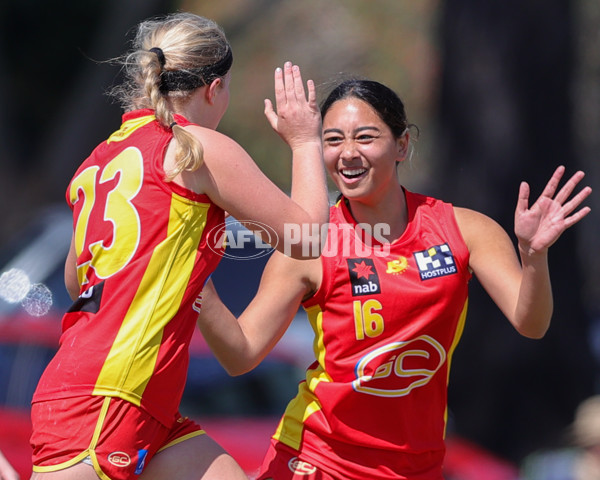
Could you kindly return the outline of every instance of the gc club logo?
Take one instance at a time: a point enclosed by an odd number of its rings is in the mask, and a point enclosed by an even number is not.
[[[238,221],[232,217],[228,217],[225,223],[217,226],[208,232],[207,243],[210,249],[214,252],[226,258],[238,260],[250,260],[260,258],[270,254],[278,243],[279,239],[277,234],[273,228],[261,222],[249,220]]]
[[[117,451],[112,453],[108,457],[108,461],[112,464],[118,467],[126,467],[132,462],[128,454],[124,452]]]
[[[297,475],[309,475],[315,473],[317,469],[311,464],[307,462],[301,460],[297,457],[294,457],[289,460],[288,465],[290,471]]]

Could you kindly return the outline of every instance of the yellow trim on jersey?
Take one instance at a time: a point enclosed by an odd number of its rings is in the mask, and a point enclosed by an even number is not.
[[[446,384],[448,385],[450,376],[451,366],[453,355],[456,348],[462,336],[464,329],[466,321],[468,306],[468,297],[465,302],[457,324],[455,335],[448,353],[447,368],[447,379]],[[444,431],[443,436],[446,437],[446,430],[448,418],[448,408],[447,404],[444,413]]]
[[[323,321],[323,313],[320,306],[318,304],[308,308],[305,308],[308,319],[315,333],[315,336],[313,342],[313,350],[315,354],[315,357],[318,361],[320,365],[325,366],[325,358],[326,350],[324,344],[322,323]]]
[[[103,402],[89,447],[85,450],[73,458],[65,462],[58,464],[46,466],[33,466],[33,472],[44,473],[53,472],[65,469],[73,466],[83,461],[88,457],[91,459],[92,465],[96,473],[101,480],[111,480],[102,470],[98,461],[95,449],[107,414],[111,399],[110,397],[106,397]]]
[[[170,442],[157,450],[157,454],[158,453],[168,448],[178,444],[184,441],[198,436],[205,435],[206,433],[203,429],[193,432],[189,433]]]
[[[167,238],[155,248],[136,293],[125,316],[98,378],[93,394],[110,396],[115,394],[139,407],[144,390],[153,373],[161,344],[164,327],[177,312],[194,266],[198,246],[205,227],[210,204],[194,202],[174,194],[172,198]]]
[[[302,440],[303,425],[305,420],[314,413],[320,411],[321,407],[313,393],[307,386],[307,382],[302,382],[299,387],[299,392],[295,398],[291,401],[287,408],[284,416],[280,422],[273,437],[278,440],[294,449],[299,450]]]
[[[320,382],[331,382],[331,377],[324,369],[326,352],[324,347],[322,323],[323,319],[323,314],[319,305],[315,305],[306,309],[309,321],[315,332],[315,336],[313,348],[319,365],[316,369],[308,370],[306,376],[306,382],[300,383],[298,393],[288,406],[283,418],[278,426],[273,438],[295,449],[299,449],[302,441],[303,422],[314,413],[320,411],[321,407],[314,392]]]
[[[138,129],[149,123],[150,123],[156,119],[155,115],[148,115],[137,118],[132,119],[125,122],[121,125],[120,129],[116,131],[110,135],[106,142],[108,144],[112,142],[118,142],[122,141],[126,139],[133,133]]]

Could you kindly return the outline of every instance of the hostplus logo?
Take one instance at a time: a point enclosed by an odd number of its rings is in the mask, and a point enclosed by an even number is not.
[[[438,277],[457,273],[457,269],[453,255],[448,244],[433,246],[425,250],[413,253],[420,273],[421,280],[426,280]]]

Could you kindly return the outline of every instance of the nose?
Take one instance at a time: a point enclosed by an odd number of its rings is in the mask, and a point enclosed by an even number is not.
[[[354,158],[358,155],[355,142],[351,140],[346,140],[343,144],[341,149],[340,158],[344,160],[350,160]]]

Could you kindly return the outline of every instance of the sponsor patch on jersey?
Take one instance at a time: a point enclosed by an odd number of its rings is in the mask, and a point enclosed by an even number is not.
[[[386,273],[393,275],[403,274],[407,269],[409,267],[407,258],[403,256],[399,256],[398,259],[388,261],[387,266]]]
[[[143,470],[145,465],[145,461],[148,453],[148,449],[141,449],[139,450],[138,451],[138,460],[134,474],[139,475],[141,474]]]
[[[352,296],[358,296],[371,295],[381,293],[379,277],[375,268],[373,260],[369,258],[357,258],[353,259],[347,259],[348,268],[350,277],[350,281],[352,292]]]
[[[124,452],[117,451],[112,453],[108,457],[108,461],[115,466],[120,467],[127,467],[131,462],[130,456]]]
[[[430,247],[425,250],[412,253],[416,261],[420,276],[422,281],[438,277],[457,273],[457,267],[452,253],[448,244],[443,244]]]
[[[309,463],[301,460],[297,457],[294,457],[289,460],[288,464],[289,470],[295,474],[293,475],[308,475],[312,474],[316,472],[316,467]]]

